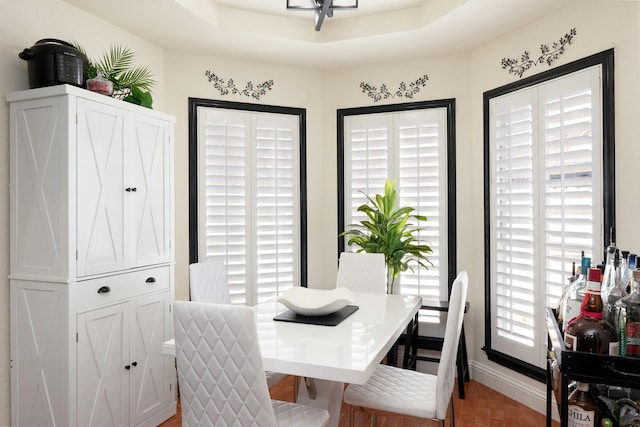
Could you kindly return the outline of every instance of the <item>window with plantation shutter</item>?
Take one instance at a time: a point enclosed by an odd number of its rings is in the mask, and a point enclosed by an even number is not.
[[[289,113],[251,110],[249,105],[229,103],[232,108],[219,102],[209,105],[200,100],[191,107],[195,117],[197,173],[191,175],[196,184],[197,206],[192,214],[192,227],[197,233],[197,245],[192,245],[191,251],[197,251],[197,260],[201,261],[211,257],[221,257],[225,260],[232,302],[253,305],[261,301],[275,297],[283,291],[303,282],[303,255],[307,253],[302,246],[303,224],[301,220],[304,208],[301,204],[301,151],[300,126],[303,121],[298,110]]]
[[[485,234],[488,260],[486,265],[488,317],[485,349],[490,359],[511,366],[532,377],[544,379],[547,333],[545,316],[547,306],[555,307],[572,271],[572,262],[580,262],[581,250],[598,261],[604,252],[605,232],[613,217],[611,200],[605,188],[611,188],[613,177],[605,176],[612,171],[612,142],[603,128],[605,99],[603,83],[604,65],[599,60],[582,67],[567,67],[552,78],[547,75],[540,81],[531,80],[519,87],[515,85],[485,94],[486,123],[485,156],[486,203],[485,211],[488,227]]]
[[[455,157],[453,123],[453,100],[395,105],[361,109],[338,110],[339,122],[342,126],[339,136],[339,171],[339,193],[343,195],[340,202],[339,232],[366,218],[357,210],[359,206],[368,202],[366,195],[373,197],[384,192],[384,184],[387,179],[396,181],[400,205],[413,207],[415,214],[427,216],[428,221],[412,224],[422,229],[418,235],[419,240],[429,245],[434,252],[427,256],[432,264],[427,270],[413,262],[413,269],[400,274],[400,293],[421,295],[425,301],[447,300],[448,286],[452,281],[450,268],[455,274],[455,260],[451,258],[449,244],[455,245],[455,210],[450,210],[455,186],[454,167],[450,160]],[[359,248],[342,248],[346,243],[343,238],[340,243],[340,250],[356,250]]]

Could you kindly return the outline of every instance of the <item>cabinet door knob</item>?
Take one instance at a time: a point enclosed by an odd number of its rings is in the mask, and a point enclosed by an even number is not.
[[[155,283],[156,281],[155,277],[148,277],[145,282],[148,283]]]
[[[135,187],[128,187],[124,190],[127,192],[136,192],[137,190],[137,188]]]
[[[110,292],[110,287],[108,286],[103,286],[99,288],[97,292],[99,294],[106,293]]]
[[[125,365],[125,367],[123,367],[127,370],[131,370],[130,369],[131,366],[129,365]]]
[[[130,364],[134,367],[137,366],[137,362],[135,361]]]

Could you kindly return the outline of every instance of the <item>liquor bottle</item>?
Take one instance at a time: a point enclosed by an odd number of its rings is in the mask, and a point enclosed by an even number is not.
[[[621,287],[625,290],[626,294],[625,295],[631,293],[626,289],[630,288],[633,281],[632,275],[632,271],[635,267],[632,269],[630,265],[630,255],[629,251],[621,251],[622,256],[621,267],[621,275],[620,273],[621,281]],[[635,266],[635,259],[634,264]]]
[[[567,284],[562,286],[562,292],[560,297],[556,305],[556,320],[559,328],[562,331],[563,316],[564,306],[566,299],[566,294],[567,290],[572,283],[577,279],[576,270],[576,265],[575,260],[572,264],[572,271],[571,275],[567,279]]]
[[[616,331],[614,327],[602,318],[602,314],[603,304],[600,293],[601,281],[601,269],[593,268],[588,269],[587,288],[581,307],[581,314],[569,322],[565,330],[564,339],[566,346],[571,350],[603,354],[618,355],[618,343]]]
[[[614,265],[615,255],[618,250],[615,243],[616,239],[616,232],[615,227],[611,227],[609,236],[610,240],[610,244],[605,251],[605,257],[603,263],[604,267],[603,272],[602,282],[602,286],[601,290],[605,293],[607,292],[607,289],[615,276],[615,267]],[[597,266],[600,268],[600,265]]]
[[[597,409],[597,402],[590,393],[588,383],[578,382],[577,387],[569,396],[567,401],[568,407],[568,427],[596,427]]]
[[[620,345],[619,354],[623,356],[640,357],[640,270],[633,270],[633,288],[631,293],[620,300],[620,310],[618,322],[618,330],[620,337]]]
[[[637,255],[633,253],[629,253],[629,269],[631,273],[633,270],[637,269]],[[626,291],[628,295],[629,293],[630,295],[633,284],[633,280],[631,277],[631,281],[627,284],[627,287]]]
[[[627,295],[626,288],[626,284],[623,286],[621,275],[624,267],[621,264],[618,250],[614,248],[610,247],[604,274],[601,292],[601,296],[603,301],[603,318],[612,325],[618,325],[616,302]]]
[[[619,423],[622,418],[628,415],[633,415],[637,414],[637,404],[635,401],[628,398],[612,399],[601,395],[597,397],[604,402],[616,423]]]
[[[631,413],[621,416],[619,424],[619,427],[640,427],[640,413],[636,412],[635,414]]]
[[[583,255],[581,258],[581,264],[580,273],[577,279],[567,286],[564,293],[561,304],[561,314],[557,316],[562,319],[561,331],[565,330],[568,323],[580,314],[580,308],[586,292],[586,279],[588,270],[591,264],[591,257],[585,257],[583,251]]]

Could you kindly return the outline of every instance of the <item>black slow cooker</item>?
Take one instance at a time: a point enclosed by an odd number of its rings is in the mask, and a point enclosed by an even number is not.
[[[71,44],[65,41],[51,38],[45,38],[37,41],[32,47],[24,49],[18,56],[22,59],[28,61],[28,78],[30,88],[35,88],[60,84],[69,84],[81,87],[84,87],[87,76],[87,71],[88,61],[85,55]]]

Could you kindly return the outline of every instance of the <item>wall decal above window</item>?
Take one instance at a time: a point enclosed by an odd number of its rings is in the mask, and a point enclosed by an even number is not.
[[[382,84],[379,89],[376,87],[364,82],[360,82],[360,87],[363,93],[366,93],[368,97],[372,98],[375,103],[383,99],[402,97],[411,99],[415,95],[420,92],[421,88],[425,86],[428,80],[428,75],[426,74],[407,85],[404,81],[400,83],[398,89],[394,92],[389,91],[386,84]]]
[[[535,60],[531,59],[527,50],[522,55],[520,60],[509,58],[503,58],[501,63],[502,69],[508,69],[509,73],[518,75],[521,78],[524,73],[530,68],[546,62],[550,66],[561,55],[565,52],[565,47],[570,44],[577,33],[574,27],[570,32],[561,37],[558,42],[554,42],[550,47],[545,44],[540,44],[541,55]]]
[[[236,87],[235,81],[231,79],[226,80],[220,77],[208,70],[206,70],[205,75],[210,83],[211,82],[221,95],[235,94],[242,95],[259,100],[261,96],[265,95],[267,91],[271,90],[274,84],[273,80],[268,80],[254,86],[253,81],[248,81],[243,90]]]

